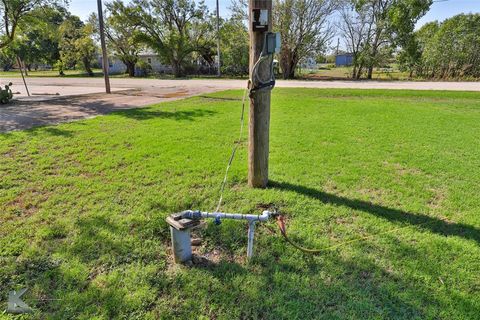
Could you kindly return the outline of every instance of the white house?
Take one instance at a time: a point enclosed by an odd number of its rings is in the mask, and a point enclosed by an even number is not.
[[[172,67],[168,64],[163,64],[159,55],[152,51],[148,50],[139,53],[139,61],[144,61],[143,66],[138,63],[135,69],[135,76],[143,76],[147,73],[160,74],[169,74],[173,73]],[[216,74],[218,66],[218,56],[214,57],[215,61],[212,66],[200,56],[197,56],[193,62],[194,70],[189,71],[199,74]],[[109,57],[109,74],[124,74],[127,70],[126,65],[116,57]],[[101,55],[98,55],[98,62],[101,66],[103,60]],[[147,65],[149,70],[145,70],[145,65]]]
[[[171,73],[172,71],[171,66],[163,64],[162,63],[158,55],[152,51],[142,51],[139,55],[139,59],[147,63],[151,68],[151,72],[156,73]],[[109,74],[120,74],[125,73],[127,69],[125,64],[117,58],[113,57],[109,57]],[[136,66],[136,74],[141,75],[145,72]],[[101,66],[103,63],[103,59],[100,54],[98,57],[98,62]]]
[[[317,63],[315,58],[310,56],[304,59],[303,58],[301,62],[300,60],[300,64],[299,64],[302,69],[317,69]]]

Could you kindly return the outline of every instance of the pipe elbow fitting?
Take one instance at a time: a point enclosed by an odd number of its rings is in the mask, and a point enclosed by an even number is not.
[[[267,221],[269,220],[271,213],[270,211],[266,210],[261,213],[263,214],[259,216],[259,221],[263,221],[261,222]]]

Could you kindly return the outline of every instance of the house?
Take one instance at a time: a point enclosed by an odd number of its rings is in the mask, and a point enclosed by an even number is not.
[[[342,67],[349,66],[353,65],[353,54],[351,53],[340,53],[335,56],[335,63],[336,67]]]
[[[144,62],[150,66],[150,72],[157,73],[171,73],[172,69],[169,65],[162,64],[160,57],[152,51],[143,51],[139,53],[139,60]],[[122,61],[115,57],[109,57],[109,74],[122,74],[127,71],[127,67]],[[137,66],[135,71],[136,75],[144,75],[146,71],[142,69]],[[100,54],[97,59],[100,66],[103,64],[103,59]]]
[[[144,76],[148,74],[169,74],[173,73],[171,65],[162,63],[162,61],[158,54],[152,51],[147,50],[139,53],[138,57],[139,59],[135,68],[135,76]],[[191,74],[216,74],[218,66],[218,56],[214,57],[215,61],[211,64],[202,57],[198,55],[192,62],[187,71]],[[109,57],[109,74],[122,74],[126,72],[127,68],[124,63],[115,57]],[[100,54],[97,59],[99,65],[101,66],[103,60]]]
[[[161,57],[160,59],[159,55],[152,51],[149,50],[140,52],[139,56],[139,60],[141,60],[147,63],[151,68],[151,72],[156,73],[171,73],[172,69],[170,65],[166,65],[161,62]],[[136,70],[136,73],[140,71]]]
[[[315,58],[313,57],[308,57],[304,59],[303,58],[299,65],[301,69],[317,69],[317,63]]]

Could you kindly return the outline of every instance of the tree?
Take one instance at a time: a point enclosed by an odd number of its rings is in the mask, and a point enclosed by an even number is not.
[[[107,46],[112,50],[115,57],[124,63],[127,69],[126,72],[130,77],[135,77],[135,67],[138,61],[138,56],[142,47],[138,40],[140,26],[141,25],[134,20],[127,18],[138,14],[139,7],[132,5],[125,5],[121,0],[116,0],[110,3],[106,3],[106,10],[105,33],[107,41]]]
[[[367,68],[367,78],[371,80],[374,67],[381,65],[385,59],[385,55],[389,47],[394,48],[399,46],[404,48],[412,54],[414,54],[416,45],[413,34],[415,24],[428,10],[433,0],[348,0],[343,3],[343,10],[341,28],[350,47],[356,47],[357,51],[354,54],[354,71],[356,71],[354,77],[359,78],[363,67]],[[354,31],[356,37],[352,37],[352,27],[360,27]]]
[[[423,75],[426,76],[447,79],[447,78],[480,77],[480,14],[461,14],[446,20],[437,26],[432,24],[425,26],[417,32],[417,36],[422,47],[422,57]]]
[[[16,57],[15,53],[12,49],[8,47],[3,47],[5,48],[0,49],[0,67],[1,67],[3,71],[9,71],[13,66],[16,62]]]
[[[53,65],[60,57],[59,38],[58,29],[67,15],[67,11],[64,8],[56,6],[51,6],[33,9],[19,26],[16,38],[13,43],[14,50],[22,60],[30,72],[32,65],[39,64],[49,64]]]
[[[5,47],[9,45],[14,40],[17,29],[19,25],[26,16],[33,10],[42,6],[46,4],[55,3],[55,1],[49,0],[0,0],[0,27],[1,31],[0,36],[0,49]]]
[[[215,56],[217,55],[216,46],[216,38],[217,40],[216,31],[216,15],[211,14],[204,17],[204,19],[200,20],[199,19],[194,21],[191,29],[192,35],[192,39],[195,39],[194,47],[194,56],[201,57],[204,61],[208,63],[210,67],[213,67],[215,63]]]
[[[363,71],[365,60],[365,53],[369,39],[372,21],[366,10],[353,10],[352,7],[346,6],[341,9],[340,13],[341,19],[337,26],[342,33],[348,52],[353,55],[353,62],[352,79],[359,79]]]
[[[400,65],[406,66],[410,72],[410,77],[412,77],[414,71],[418,66],[418,62],[420,59],[420,48],[414,32],[415,26],[418,20],[427,13],[433,2],[433,0],[405,0],[395,2],[390,11],[388,17],[390,29],[392,37],[392,41],[395,46],[403,48],[399,56]]]
[[[430,49],[427,49],[432,40],[433,40],[441,25],[436,21],[425,24],[414,34],[416,44],[416,52],[412,53],[403,48],[399,56],[399,63],[402,68],[409,67],[414,64],[416,73],[420,76],[431,77],[435,77],[435,62],[430,58],[432,58],[429,54]],[[406,67],[405,60],[410,62]]]
[[[80,38],[76,39],[74,44],[76,51],[76,56],[77,60],[81,62],[83,68],[89,76],[93,76],[92,63],[96,56],[97,50],[96,46],[92,38],[93,36],[94,27],[91,23],[84,25],[80,32]]]
[[[282,43],[280,55],[280,63],[282,70],[284,79],[295,77],[295,71],[299,62],[304,59],[310,56],[315,56],[319,53],[325,50],[329,42],[334,34],[332,26],[329,22],[329,17],[337,7],[337,0],[275,0],[273,10],[274,28],[280,31],[282,39]]]
[[[141,25],[141,32],[137,39],[153,49],[166,61],[169,62],[172,67],[175,77],[179,77],[184,75],[184,69],[187,59],[193,52],[198,51],[200,42],[204,41],[205,37],[204,33],[198,32],[198,28],[205,23],[204,19],[208,13],[207,8],[202,0],[197,4],[192,0],[134,0],[134,3],[140,8],[133,17],[135,23]]]
[[[92,60],[95,58],[96,48],[95,44],[92,38],[94,27],[91,23],[85,24],[77,16],[69,15],[59,28],[60,34],[60,60],[58,64],[61,74],[63,74],[63,68],[71,68],[75,69],[79,63],[80,63],[85,71],[91,76],[93,76],[93,72],[91,68]]]
[[[249,36],[247,28],[241,19],[232,17],[232,18],[222,22],[220,29],[220,37],[222,45],[222,73],[233,75],[244,75],[249,73]]]

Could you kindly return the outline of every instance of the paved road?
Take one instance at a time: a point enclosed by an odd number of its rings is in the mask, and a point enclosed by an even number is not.
[[[219,80],[215,79],[201,80],[166,80],[144,79],[110,79],[114,94],[108,95],[103,93],[104,83],[102,78],[27,78],[32,97],[27,97],[25,88],[21,79],[15,79],[0,79],[1,84],[13,82],[13,92],[17,92],[18,101],[8,106],[0,106],[0,132],[25,129],[36,126],[76,120],[108,113],[116,110],[140,107],[156,103],[202,94],[229,89],[243,89],[246,85],[246,80]],[[441,90],[457,90],[480,91],[480,83],[470,82],[400,82],[378,81],[280,81],[276,82],[278,87],[335,88],[383,89]]]
[[[335,88],[381,89],[439,90],[472,91],[480,91],[480,82],[427,82],[395,81],[289,81],[277,80],[277,87]],[[242,88],[246,85],[246,80],[219,80],[215,79],[169,80],[143,79],[117,79],[113,78],[111,83],[114,90],[119,90],[131,88],[141,89],[149,93],[160,94],[165,90],[187,90],[189,94],[198,94],[215,91],[229,89]],[[40,94],[45,93],[52,94],[59,93],[62,95],[68,94],[95,93],[102,92],[104,83],[102,78],[27,78],[32,93]],[[20,91],[22,95],[25,95],[25,90],[21,79],[0,79],[3,84],[10,81],[14,84],[14,91]]]

